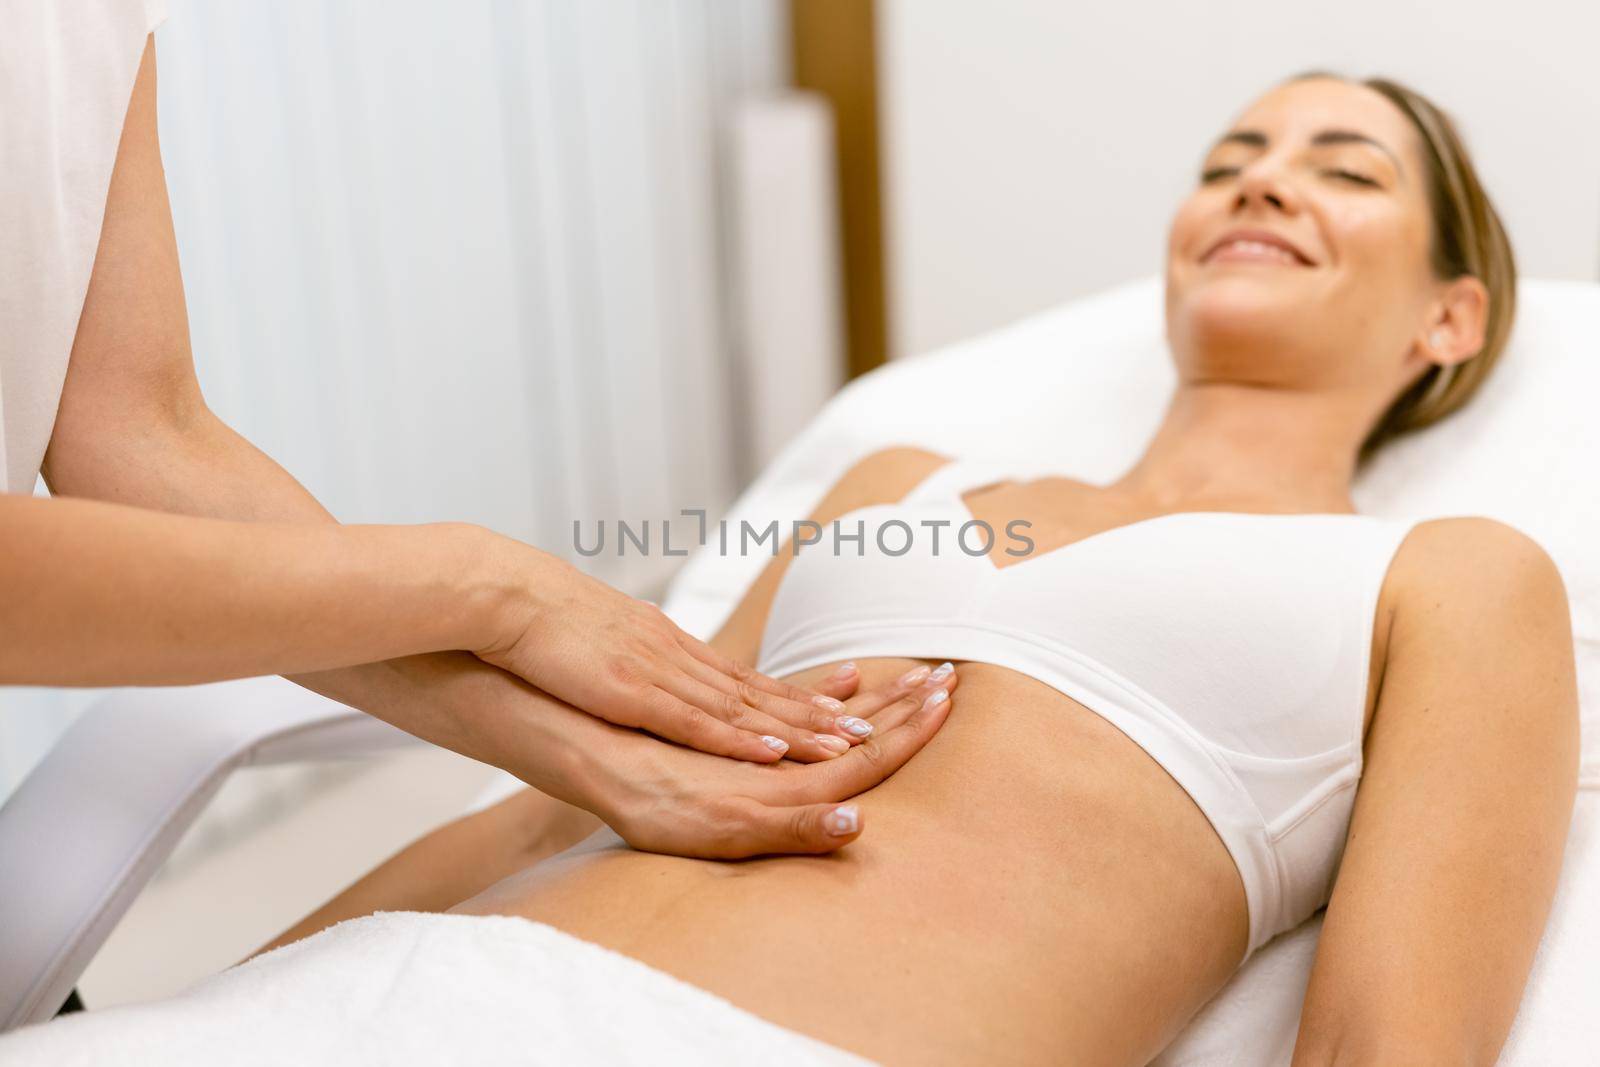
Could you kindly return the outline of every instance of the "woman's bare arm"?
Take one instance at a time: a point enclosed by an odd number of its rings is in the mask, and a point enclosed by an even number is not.
[[[603,825],[595,815],[531,789],[525,789],[486,809],[457,819],[417,839],[251,955],[256,955],[307,937],[341,921],[383,911],[442,912],[474,896],[503,879],[583,840]]]
[[[1411,535],[1401,552],[1427,564],[1406,569],[1346,850],[1329,907],[1302,1016],[1295,1067],[1328,1064],[1493,1064],[1515,1016],[1556,885],[1575,792],[1578,744],[1575,662],[1567,598],[1558,569],[1538,544],[1514,529],[1486,518],[1425,522]]]

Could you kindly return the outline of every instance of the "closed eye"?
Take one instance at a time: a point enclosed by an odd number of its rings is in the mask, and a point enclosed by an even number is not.
[[[1380,188],[1382,184],[1367,175],[1341,168],[1333,168],[1322,171],[1324,175],[1368,187]],[[1227,177],[1237,175],[1240,167],[1214,167],[1203,170],[1200,175],[1200,181],[1205,185]]]
[[[1338,168],[1323,171],[1326,175],[1370,187],[1378,187],[1379,183],[1371,177],[1355,172]]]

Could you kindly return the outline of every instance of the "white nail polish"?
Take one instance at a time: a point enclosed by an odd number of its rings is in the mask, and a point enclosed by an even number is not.
[[[777,737],[769,735],[762,735],[761,740],[768,748],[780,753],[786,752],[789,747],[788,743]]]
[[[852,716],[842,716],[837,721],[838,727],[853,736],[863,738],[871,734],[873,728],[872,724],[862,719]]]
[[[815,739],[818,746],[826,751],[837,755],[848,751],[850,747],[849,742],[843,738],[826,735],[817,735]]]
[[[851,676],[857,671],[857,665],[853,662],[846,662],[837,667],[833,674],[833,678],[843,678]]]
[[[921,683],[929,676],[930,668],[925,665],[913,669],[902,676],[899,683],[905,687],[913,687]]]
[[[848,804],[837,808],[826,816],[824,822],[829,833],[836,836],[843,836],[857,832],[859,825],[859,812],[857,806],[853,804]]]
[[[932,709],[948,699],[948,693],[942,688],[934,691],[926,698],[923,704],[923,709]]]
[[[814,697],[814,704],[832,712],[839,712],[845,710],[845,705],[840,701],[831,697],[821,695]]]
[[[953,672],[954,668],[952,663],[947,661],[936,668],[932,671],[927,680],[932,683],[936,683],[941,682]]]

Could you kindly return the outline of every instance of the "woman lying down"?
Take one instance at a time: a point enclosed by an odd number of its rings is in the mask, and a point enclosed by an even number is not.
[[[1575,788],[1577,733],[1574,657],[1563,581],[1543,549],[1517,530],[1481,516],[1410,522],[1355,513],[1352,475],[1383,441],[1438,420],[1468,402],[1504,345],[1513,313],[1514,269],[1509,243],[1448,120],[1402,86],[1315,74],[1292,79],[1255,101],[1216,143],[1171,226],[1167,262],[1167,332],[1180,384],[1143,456],[1115,483],[1097,486],[1057,475],[1036,459],[978,464],[903,448],[866,457],[834,487],[811,518],[865,520],[864,550],[783,552],[752,587],[714,643],[766,672],[810,686],[838,670],[859,670],[863,693],[897,677],[908,700],[852,706],[857,743],[906,723],[939,733],[889,779],[829,815],[827,830],[849,846],[827,854],[716,862],[632,851],[613,833],[586,816],[532,790],[423,839],[283,937],[286,942],[374,908],[524,917],[559,931],[546,950],[631,957],[608,1002],[571,1026],[624,1027],[644,1009],[639,979],[704,990],[706,1061],[824,1060],[836,1050],[890,1063],[1144,1064],[1159,1052],[1253,951],[1328,906],[1294,1056],[1294,1064],[1493,1063],[1514,1017],[1553,893]],[[952,549],[953,531],[975,519],[998,531],[1021,519],[1033,551],[1001,538],[986,557]],[[879,552],[872,530],[897,519],[919,533],[904,556]],[[761,1047],[739,1047],[731,1034],[761,1033]],[[600,744],[622,732],[588,719]],[[948,520],[938,551],[925,534]],[[753,779],[783,769],[738,765]],[[529,986],[530,1005],[558,991]]]

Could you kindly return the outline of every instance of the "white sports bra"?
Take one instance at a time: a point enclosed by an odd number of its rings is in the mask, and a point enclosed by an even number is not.
[[[974,518],[961,498],[964,491],[1016,476],[1031,465],[955,462],[940,468],[897,504],[859,509],[838,520],[847,536],[862,522],[865,535],[836,553],[830,540],[802,550],[792,562],[770,608],[758,668],[777,677],[833,661],[870,657],[936,658],[997,664],[1044,682],[1102,716],[1145,750],[1188,792],[1222,838],[1243,879],[1249,915],[1249,953],[1326,905],[1343,849],[1362,763],[1362,734],[1376,605],[1390,561],[1416,520],[1345,514],[1171,513],[1106,530],[1003,568],[952,544],[957,528]],[[936,555],[930,536],[904,537],[902,526],[924,534],[945,519]],[[874,532],[889,522],[897,527],[882,549]]]

